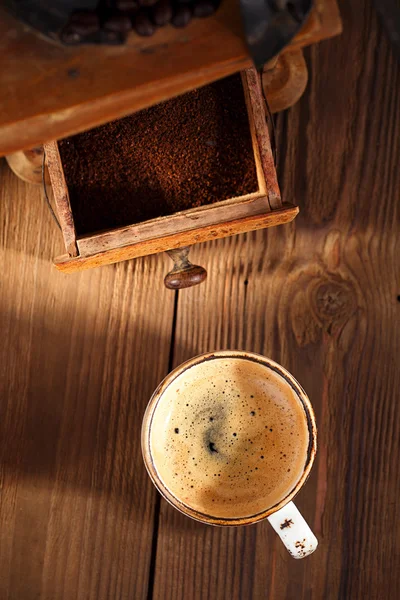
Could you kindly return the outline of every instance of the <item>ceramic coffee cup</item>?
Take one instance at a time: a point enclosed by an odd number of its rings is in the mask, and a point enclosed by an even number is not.
[[[315,457],[317,431],[312,406],[304,390],[291,374],[272,360],[256,354],[240,351],[219,351],[198,356],[177,367],[160,384],[150,400],[144,416],[142,428],[142,449],[145,465],[151,479],[162,496],[180,512],[203,523],[219,526],[236,526],[253,524],[267,518],[293,558],[302,558],[315,551],[318,541],[292,501],[307,479]]]

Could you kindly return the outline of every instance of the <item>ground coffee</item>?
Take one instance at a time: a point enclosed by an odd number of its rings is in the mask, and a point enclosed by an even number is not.
[[[240,76],[234,75],[132,115],[58,142],[70,198],[77,234],[81,235],[101,230],[120,227],[252,192],[258,189],[255,165],[247,113]]]

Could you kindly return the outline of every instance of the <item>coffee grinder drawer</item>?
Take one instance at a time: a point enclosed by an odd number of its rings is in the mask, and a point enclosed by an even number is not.
[[[67,273],[166,251],[176,264],[165,280],[167,287],[178,289],[199,283],[205,279],[205,270],[189,263],[187,247],[196,243],[286,223],[294,219],[298,212],[298,207],[282,203],[266,119],[259,75],[254,68],[242,72],[105,125],[63,140],[45,143],[45,155],[58,217],[67,253],[54,260],[56,268]]]

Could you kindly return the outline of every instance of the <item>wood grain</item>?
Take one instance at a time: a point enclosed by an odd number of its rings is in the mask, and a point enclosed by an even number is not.
[[[163,287],[163,278],[170,261],[164,257],[150,258],[67,277],[52,268],[51,257],[62,249],[62,236],[56,228],[38,188],[20,182],[1,161],[0,229],[2,273],[0,291],[0,328],[2,339],[0,350],[0,597],[5,600],[147,598],[156,493],[145,472],[140,451],[140,431],[142,414],[152,391],[167,372],[175,295]]]
[[[396,598],[400,590],[399,557],[400,421],[399,304],[400,72],[370,4],[355,0],[341,5],[345,34],[306,53],[311,81],[300,103],[278,118],[279,175],[284,201],[298,202],[302,212],[292,224],[198,245],[191,249],[191,260],[208,268],[208,280],[200,286],[179,292],[174,312],[174,293],[163,289],[162,278],[170,263],[163,255],[67,276],[52,269],[50,259],[62,251],[62,240],[37,189],[21,183],[1,164],[0,219],[2,271],[0,291],[0,523],[0,598],[12,600],[128,599],[139,598],[200,600],[207,599],[346,600]],[[317,553],[303,561],[292,561],[267,523],[237,530],[206,527],[185,518],[162,502],[161,507],[142,465],[139,444],[140,421],[147,398],[168,369],[171,332],[175,364],[202,351],[232,347],[264,353],[286,366],[307,390],[314,405],[319,427],[319,452],[311,477],[296,501],[321,541]]]
[[[181,233],[196,232],[207,226],[217,227],[221,223],[261,214],[269,212],[268,198],[257,191],[244,196],[190,209],[172,214],[163,216],[140,223],[84,236],[77,241],[81,256],[90,255],[128,245],[157,240],[157,244],[162,248],[162,239],[173,235],[177,237]],[[163,247],[168,250],[168,240]]]
[[[257,166],[257,175],[261,167],[262,177],[264,181],[264,185],[260,182],[260,178],[258,175],[260,190],[268,195],[268,200],[271,210],[282,208],[282,200],[278,183],[272,148],[265,116],[265,106],[262,93],[261,79],[256,69],[252,68],[242,72],[243,88],[250,119],[251,131]]]
[[[57,210],[58,220],[63,235],[65,247],[67,252],[70,257],[74,257],[78,256],[77,238],[76,234],[75,225],[70,202],[68,187],[66,183],[64,172],[62,165],[57,142],[56,141],[45,143],[44,148],[46,162],[52,187],[52,190]]]
[[[144,240],[139,243],[109,249],[90,255],[84,255],[72,258],[67,255],[63,255],[55,260],[56,268],[64,272],[72,272],[132,259],[141,256],[163,252],[169,249],[174,249],[212,239],[216,239],[255,229],[273,227],[287,223],[295,218],[299,210],[296,206],[287,205],[282,209],[228,221],[221,221],[215,224],[205,226],[201,228],[184,231],[162,237]],[[128,230],[131,235],[133,227]],[[81,248],[80,241],[77,246]]]
[[[306,389],[315,407],[319,429],[319,450],[311,478],[297,497],[297,504],[319,538],[318,552],[303,561],[293,561],[267,523],[234,531],[208,527],[191,521],[161,502],[153,599],[288,599],[379,599],[398,595],[400,588],[399,502],[400,368],[399,192],[400,188],[400,71],[371,5],[355,0],[340,5],[344,26],[344,36],[312,48],[306,55],[310,70],[309,88],[299,104],[278,118],[279,173],[283,200],[298,200],[301,215],[289,225],[193,247],[190,258],[208,269],[208,280],[200,286],[179,293],[174,361],[175,365],[200,352],[226,348],[248,349],[272,357],[289,369]]]

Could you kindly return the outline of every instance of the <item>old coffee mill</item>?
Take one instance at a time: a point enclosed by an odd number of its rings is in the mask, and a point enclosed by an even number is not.
[[[282,202],[278,184],[259,73],[253,67],[193,90],[83,133],[45,144],[46,161],[67,254],[54,259],[56,267],[66,272],[89,268],[166,251],[175,263],[173,281],[165,284],[174,289],[195,285],[205,280],[206,272],[202,267],[192,269],[187,257],[187,247],[199,242],[289,222],[298,214],[298,207]]]

